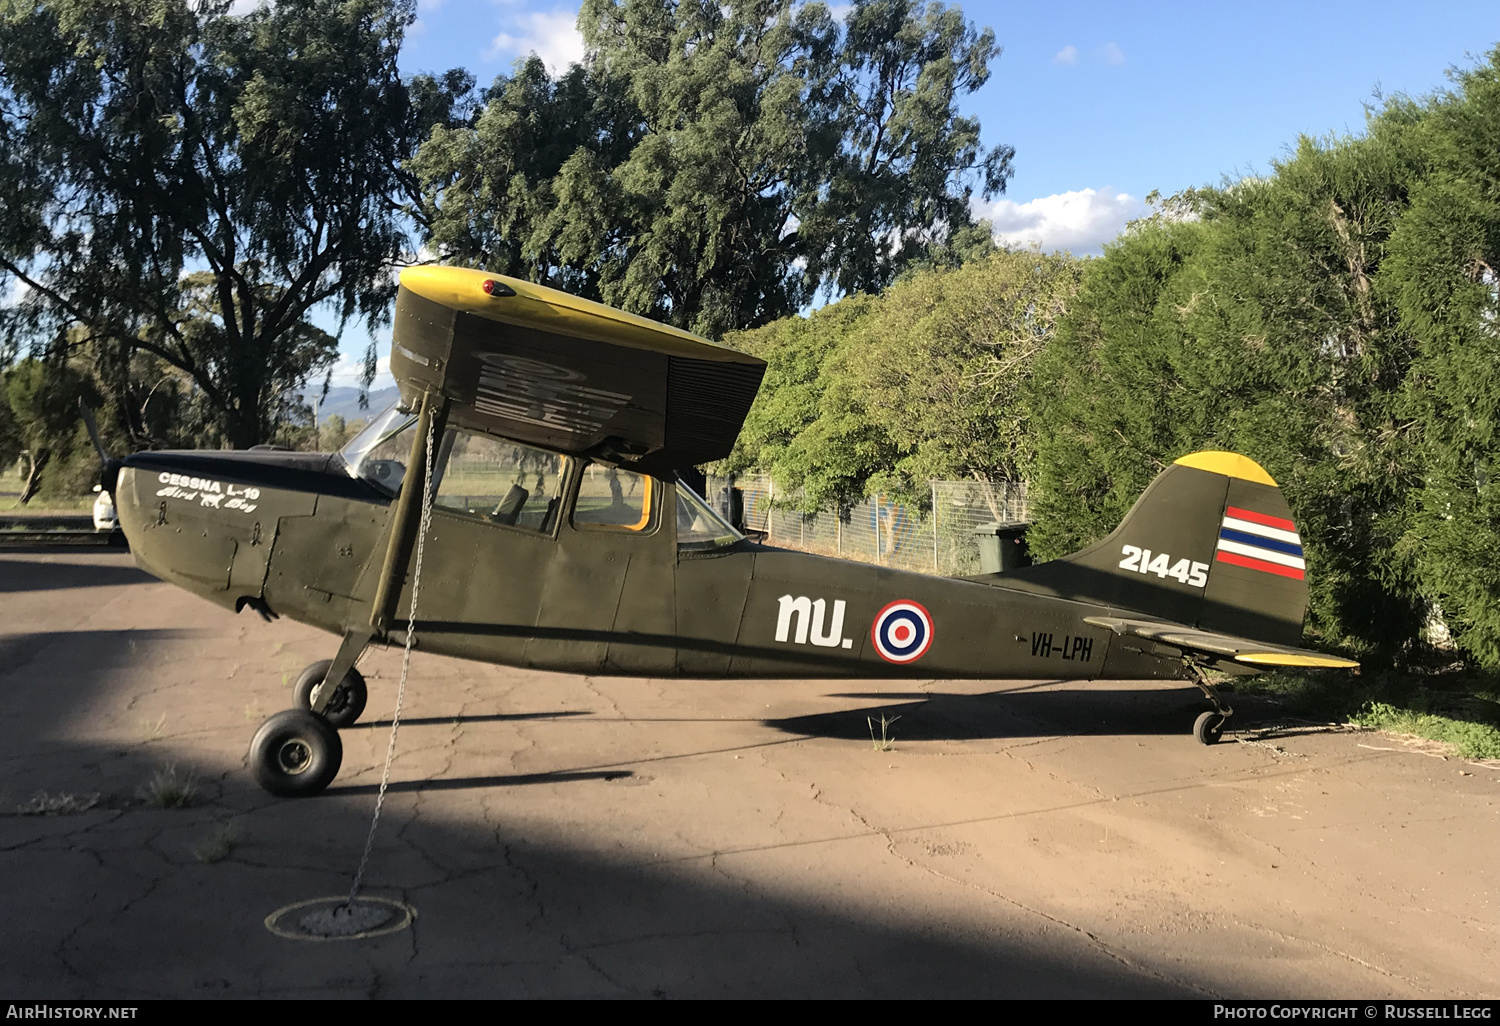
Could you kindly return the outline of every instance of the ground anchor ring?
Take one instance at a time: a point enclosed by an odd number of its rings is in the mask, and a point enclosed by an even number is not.
[[[414,907],[399,900],[374,896],[360,896],[350,903],[347,895],[304,900],[281,908],[267,916],[264,922],[270,932],[286,939],[310,941],[333,941],[366,939],[398,932],[410,926],[417,915]]]

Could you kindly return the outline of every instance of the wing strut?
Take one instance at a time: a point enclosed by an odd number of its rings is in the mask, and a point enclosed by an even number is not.
[[[387,633],[394,618],[402,587],[406,579],[420,521],[418,512],[423,492],[420,482],[427,479],[425,441],[430,433],[440,437],[446,425],[447,401],[440,395],[427,390],[423,395],[401,491],[394,505],[388,545],[367,624],[353,624],[346,628],[342,641],[324,680],[311,694],[311,711],[322,716],[336,691],[333,682],[342,681],[372,639]]]

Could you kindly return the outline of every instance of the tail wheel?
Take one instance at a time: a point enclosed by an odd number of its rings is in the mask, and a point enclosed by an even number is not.
[[[353,725],[366,707],[368,696],[366,683],[362,675],[352,667],[335,689],[324,710],[320,715],[327,723],[336,729],[342,729]],[[297,709],[312,711],[312,693],[324,680],[332,664],[332,660],[323,660],[312,664],[303,671],[294,685],[294,705]]]
[[[338,732],[321,717],[300,708],[277,713],[264,722],[251,741],[249,763],[252,774],[261,787],[273,795],[284,797],[308,796],[322,792],[335,777],[341,765],[342,747]]]
[[[1199,716],[1195,722],[1193,732],[1195,737],[1201,744],[1210,745],[1218,743],[1221,739],[1227,718],[1214,711],[1206,711]]]

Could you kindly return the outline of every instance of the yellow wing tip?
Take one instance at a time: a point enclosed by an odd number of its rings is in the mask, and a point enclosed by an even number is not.
[[[1221,451],[1202,451],[1185,456],[1175,461],[1175,465],[1185,466],[1273,487],[1277,487],[1276,481],[1255,461],[1237,453]]]
[[[399,271],[399,284],[415,295],[451,308],[510,323],[538,326],[587,337],[604,337],[609,341],[638,348],[661,349],[710,360],[759,364],[759,359],[688,331],[533,282],[476,269],[437,265],[412,265]],[[504,288],[485,291],[486,281],[493,281]]]
[[[1300,667],[1335,668],[1358,669],[1359,662],[1334,656],[1305,654],[1267,653],[1242,653],[1234,656],[1236,661],[1254,665]]]

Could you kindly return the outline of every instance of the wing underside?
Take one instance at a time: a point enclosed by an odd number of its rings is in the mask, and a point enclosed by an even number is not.
[[[656,472],[712,461],[729,453],[760,384],[766,366],[759,359],[680,330],[531,283],[463,268],[425,267],[403,271],[394,324],[391,369],[405,402],[412,405],[424,391],[437,390],[449,400],[449,424],[566,452],[627,461]]]

